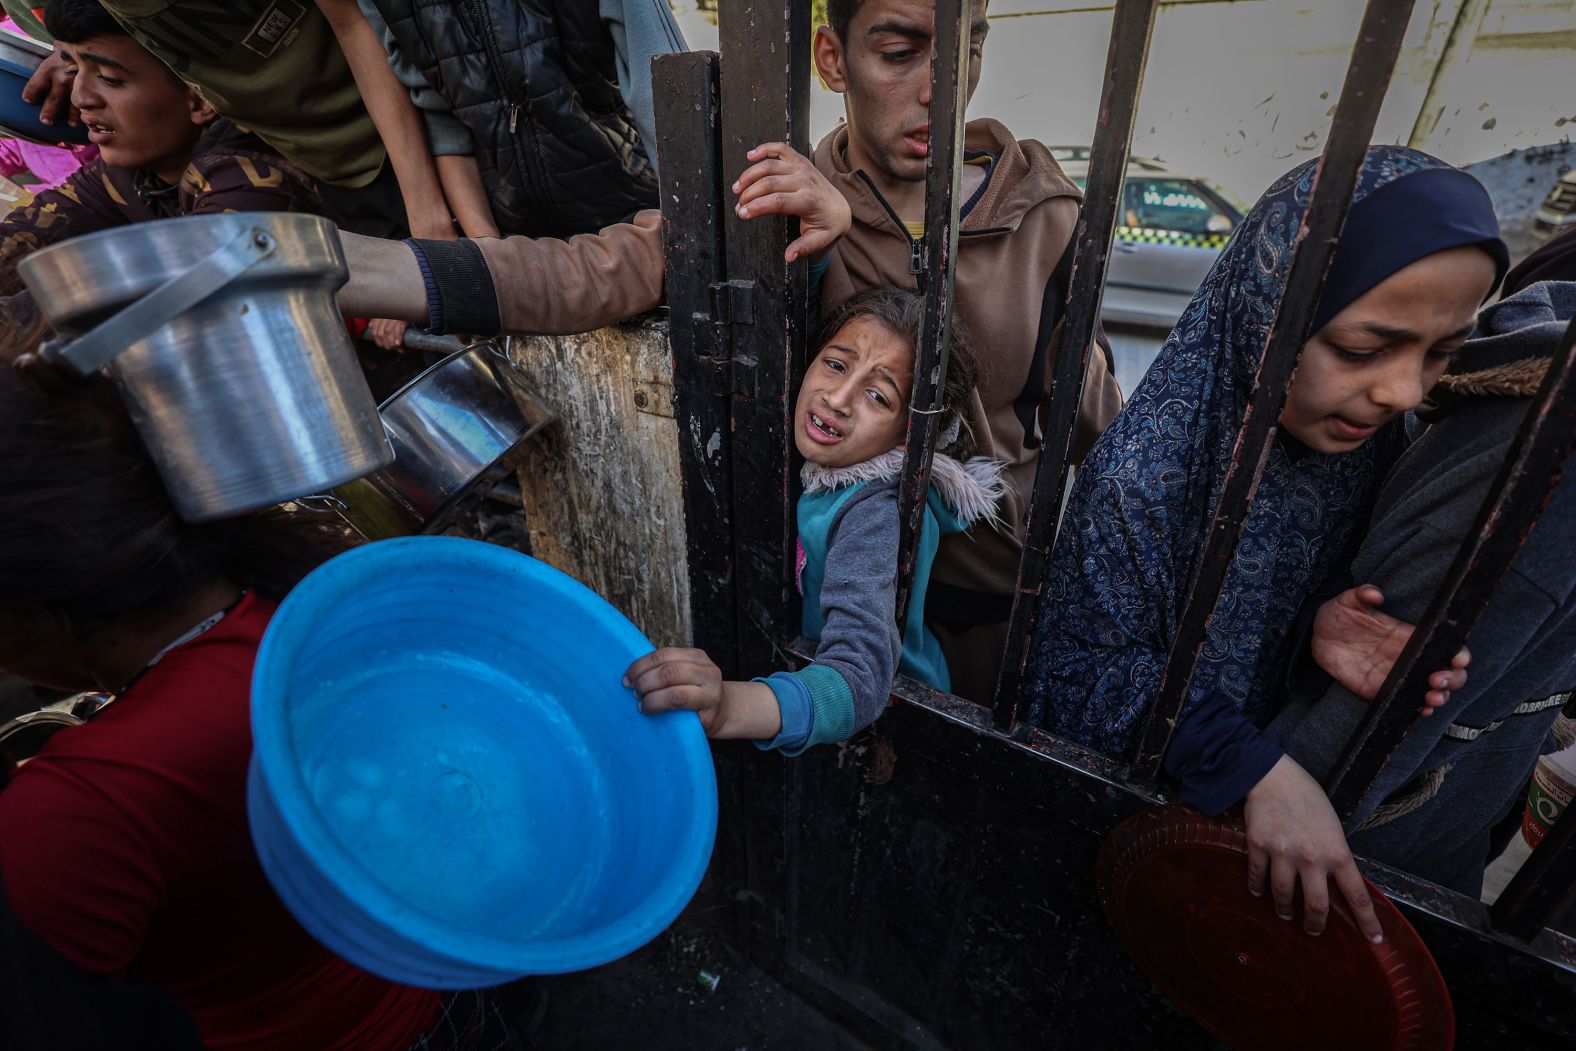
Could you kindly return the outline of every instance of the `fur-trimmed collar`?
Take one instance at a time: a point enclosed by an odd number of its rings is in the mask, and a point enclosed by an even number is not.
[[[969,526],[981,521],[995,527],[1001,524],[995,510],[1005,493],[1004,463],[984,457],[975,457],[964,463],[938,451],[933,460],[930,481],[946,505]],[[806,494],[835,490],[870,481],[887,481],[900,477],[904,460],[904,449],[896,448],[864,462],[844,467],[834,468],[806,462],[801,473]]]
[[[1436,422],[1454,406],[1480,398],[1528,398],[1536,394],[1547,373],[1548,367],[1576,307],[1576,282],[1549,281],[1536,283],[1480,312],[1476,331],[1455,356],[1448,372],[1440,379],[1416,414],[1426,422]]]
[[[1530,397],[1537,393],[1547,373],[1549,360],[1545,358],[1529,358],[1476,371],[1457,374],[1447,374],[1440,379],[1439,385],[1460,397]]]

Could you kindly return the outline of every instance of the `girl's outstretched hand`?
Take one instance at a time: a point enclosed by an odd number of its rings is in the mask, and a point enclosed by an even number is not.
[[[1320,607],[1313,624],[1312,654],[1316,662],[1342,686],[1366,700],[1373,700],[1414,631],[1413,625],[1382,612],[1383,594],[1374,585],[1366,584],[1346,590]],[[1448,701],[1451,692],[1465,686],[1470,655],[1464,647],[1452,660],[1450,668],[1432,673],[1420,715],[1428,716]]]
[[[724,681],[717,665],[702,650],[671,647],[659,649],[635,661],[624,673],[622,685],[634,689],[645,714],[682,709],[696,712],[709,738],[742,738],[770,741],[781,731],[781,716],[774,692],[765,683]]]

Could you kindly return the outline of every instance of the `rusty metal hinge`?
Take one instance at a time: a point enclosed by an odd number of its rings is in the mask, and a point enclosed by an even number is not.
[[[754,323],[754,280],[734,280],[711,283],[712,303],[711,317],[716,325],[750,325]]]

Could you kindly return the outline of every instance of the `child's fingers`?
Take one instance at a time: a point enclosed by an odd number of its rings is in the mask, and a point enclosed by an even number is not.
[[[645,671],[633,678],[633,687],[638,696],[643,697],[666,688],[677,687],[701,687],[708,681],[711,663],[680,659],[660,664]]]
[[[1385,598],[1379,588],[1371,584],[1360,585],[1356,590],[1356,597],[1366,605],[1376,607],[1382,604]]]
[[[696,711],[701,708],[704,694],[696,685],[684,685],[663,688],[640,696],[639,706],[641,711],[649,714],[658,712],[676,710],[687,710]]]
[[[1469,650],[1464,646],[1454,657],[1452,660],[1453,667],[1459,669],[1465,669],[1470,665],[1471,657]]]
[[[785,142],[779,141],[773,141],[758,145],[749,151],[746,156],[750,161],[755,162],[767,158],[787,159],[803,157],[792,146]]]
[[[621,682],[626,687],[633,687],[639,679],[653,669],[663,665],[677,661],[693,661],[698,658],[704,659],[704,652],[697,650],[674,647],[668,647],[655,650],[634,661],[624,673]]]
[[[793,241],[786,250],[785,258],[790,263],[803,256],[813,256],[830,247],[837,239],[837,235],[832,231],[820,229],[813,229]]]

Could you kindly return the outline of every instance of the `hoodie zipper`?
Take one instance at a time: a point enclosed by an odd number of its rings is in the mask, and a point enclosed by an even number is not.
[[[539,204],[548,199],[536,166],[532,150],[523,148],[517,136],[518,121],[521,104],[513,94],[508,80],[504,75],[502,55],[499,50],[493,25],[487,10],[485,0],[470,0],[469,6],[484,39],[484,49],[493,78],[504,100],[508,103],[510,144],[525,175],[527,183]]]
[[[928,262],[925,257],[924,242],[909,235],[907,227],[877,188],[868,175],[862,170],[857,170],[853,173],[865,183],[874,197],[892,220],[898,232],[908,241],[910,248],[910,259],[909,272],[915,279],[917,293],[925,293],[928,274]],[[992,227],[978,230],[959,231],[960,238],[1011,232],[1009,227]]]
[[[865,183],[875,198],[893,221],[898,232],[903,236],[910,246],[910,257],[909,272],[915,278],[917,292],[923,294],[926,289],[928,270],[923,241],[912,237],[908,232],[907,227],[877,188],[873,182],[863,170],[857,170],[854,174]]]

